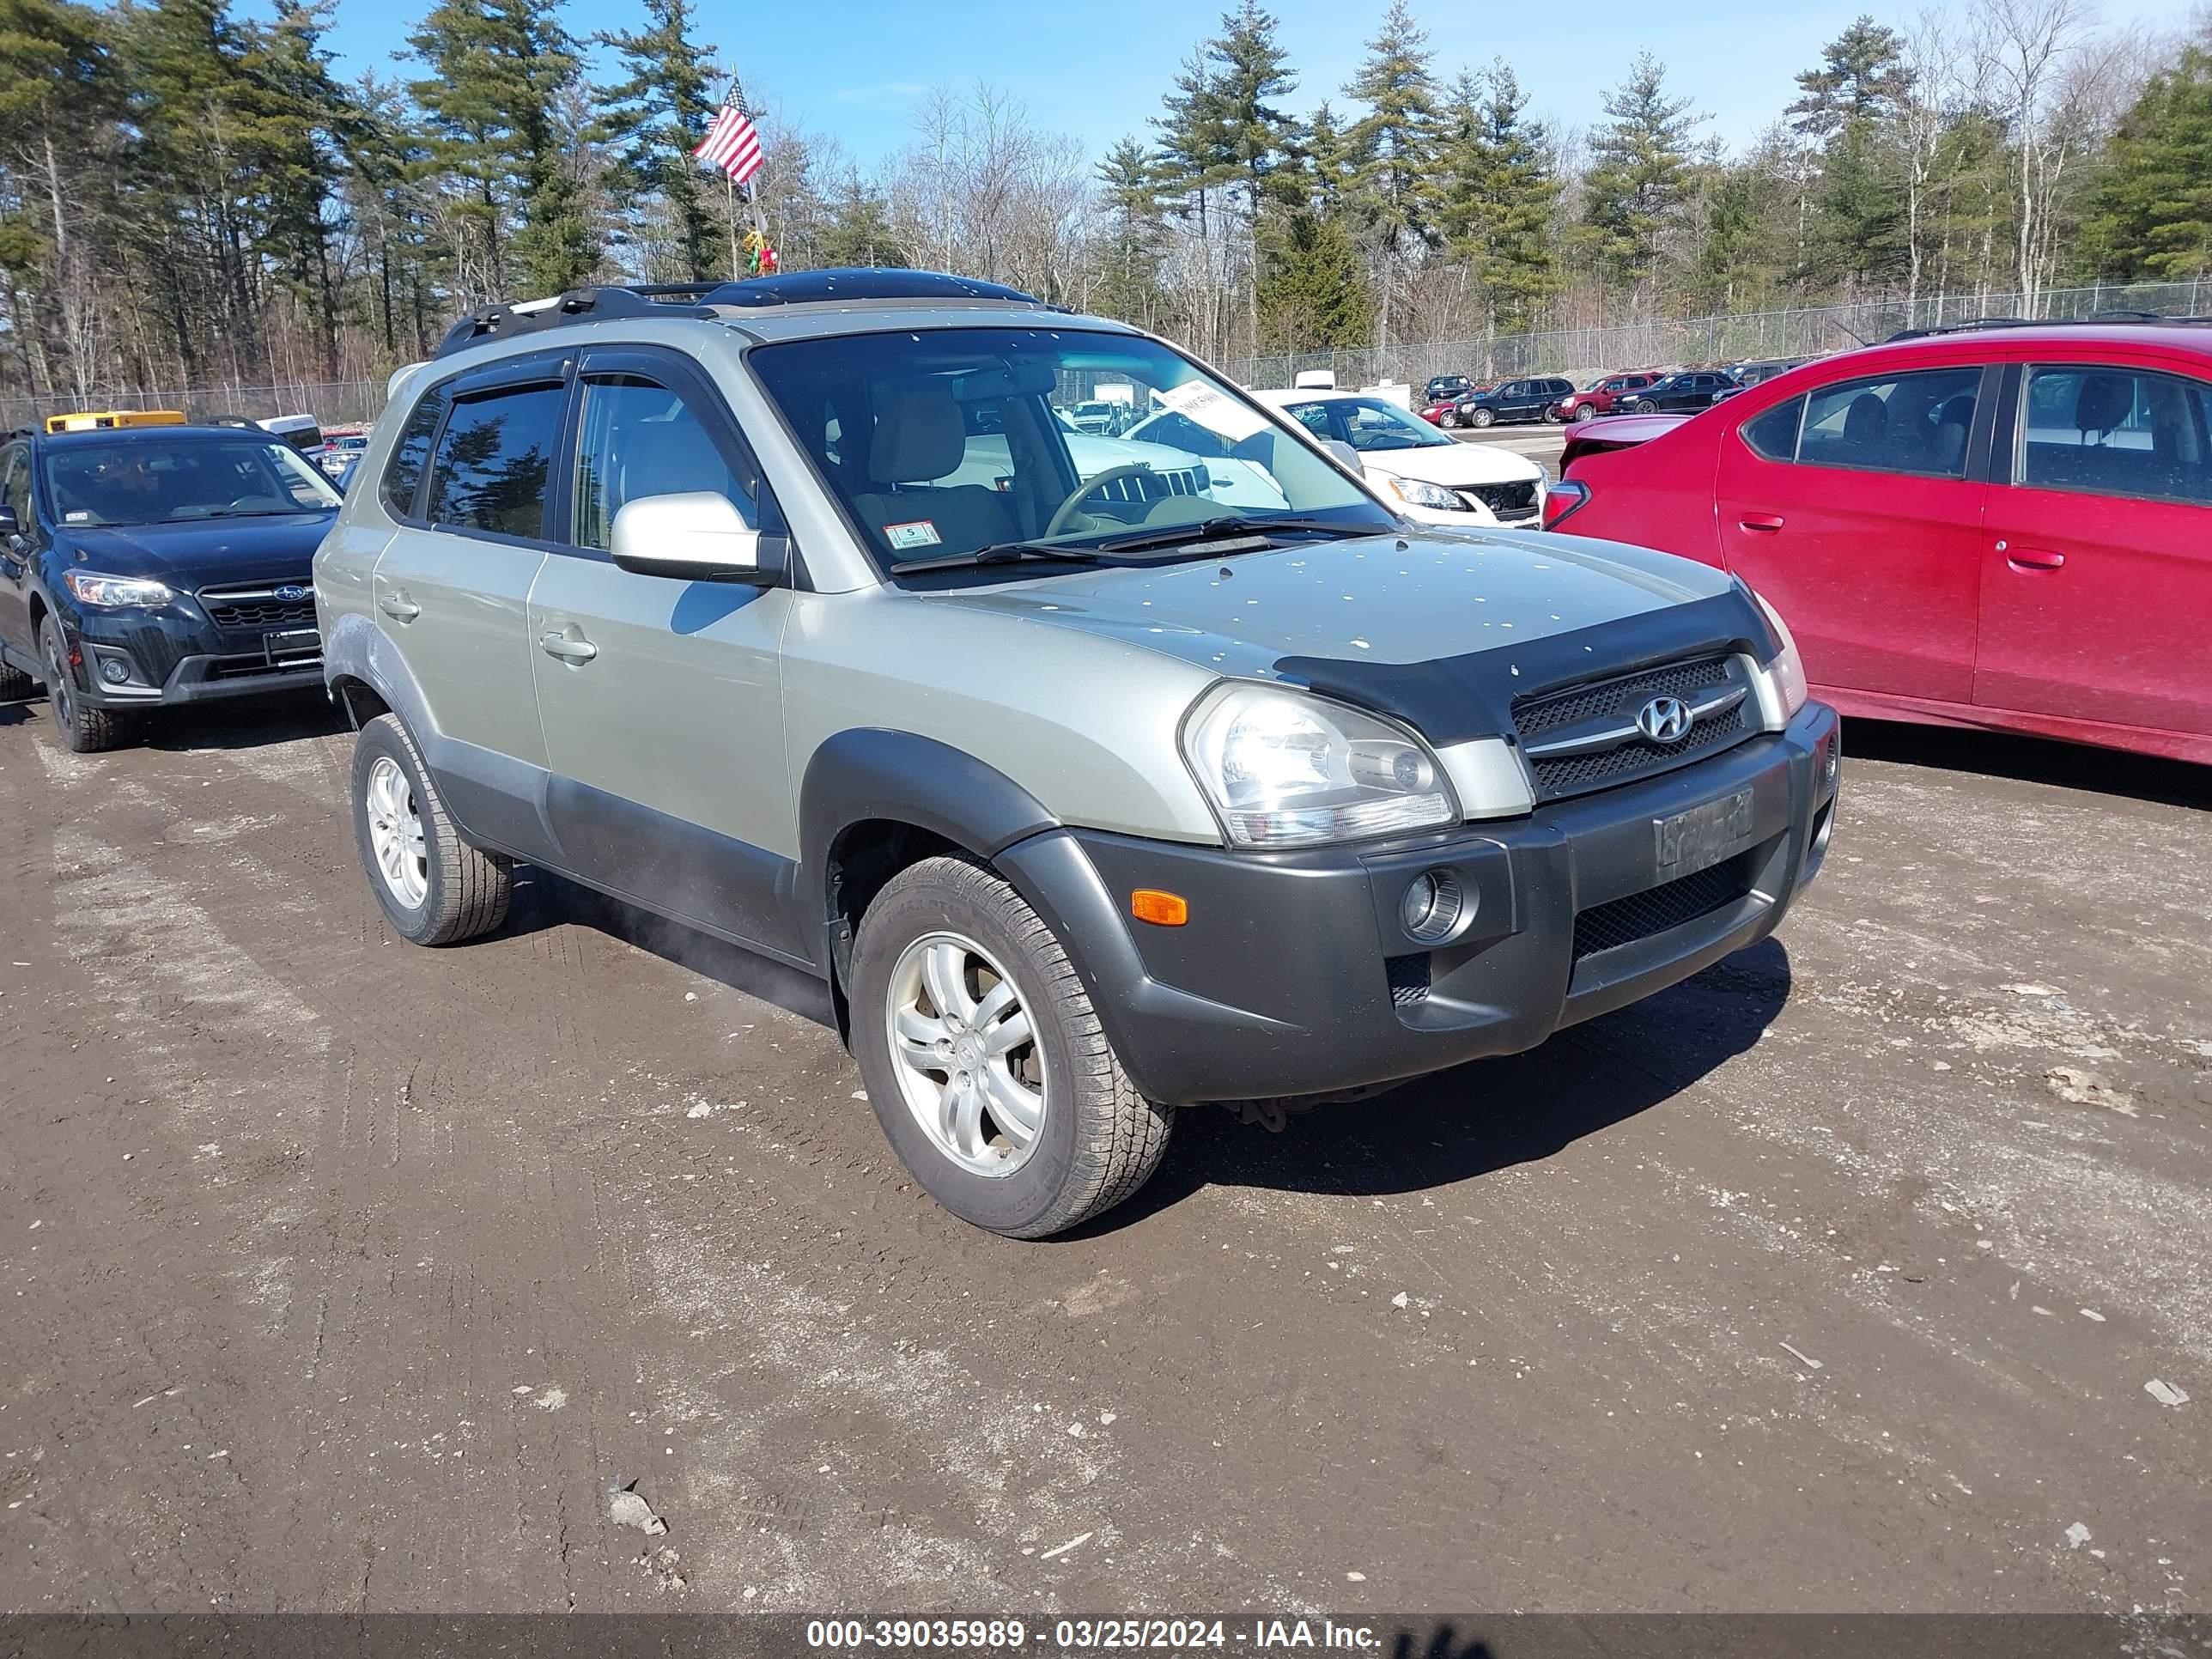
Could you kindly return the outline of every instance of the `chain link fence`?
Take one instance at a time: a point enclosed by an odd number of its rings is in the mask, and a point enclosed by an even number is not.
[[[370,423],[380,411],[385,400],[386,381],[383,378],[333,382],[297,382],[264,386],[223,385],[191,388],[126,389],[97,386],[82,393],[35,399],[20,395],[0,396],[0,433],[36,425],[47,415],[70,410],[176,410],[198,421],[228,415],[257,420],[283,415],[313,413],[325,427]]]
[[[1563,374],[1577,381],[1632,368],[1698,366],[1823,355],[1883,340],[1902,331],[1987,318],[2080,319],[2116,313],[2203,315],[2212,283],[2192,282],[2043,290],[2030,300],[2018,294],[1983,293],[1926,297],[1917,301],[1881,301],[1681,319],[1650,319],[1607,326],[1549,331],[1457,341],[1268,356],[1230,361],[1222,366],[1240,383],[1253,387],[1289,388],[1300,371],[1330,370],[1342,388],[1394,382],[1419,388],[1433,376],[1464,374],[1480,382],[1530,374]]]
[[[1882,340],[1901,331],[1996,316],[2064,319],[2118,313],[2193,316],[2204,314],[2212,283],[2194,282],[2046,289],[2028,300],[2017,294],[1981,293],[1929,297],[1914,302],[1881,301],[1681,319],[1649,319],[1611,325],[1373,348],[1273,355],[1229,361],[1222,366],[1240,383],[1252,387],[1290,387],[1299,371],[1328,370],[1345,388],[1392,381],[1419,388],[1433,375],[1465,374],[1480,381],[1528,374],[1561,374],[1577,380],[1629,368],[1698,365],[1816,356]],[[382,412],[386,380],[373,380],[143,390],[104,387],[53,399],[0,395],[0,432],[31,425],[60,410],[175,409],[197,420],[225,414],[255,418],[310,412],[326,425],[366,424]]]

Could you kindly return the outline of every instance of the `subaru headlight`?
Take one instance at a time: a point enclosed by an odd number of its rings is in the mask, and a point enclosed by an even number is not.
[[[1786,723],[1804,706],[1808,697],[1808,688],[1801,657],[1791,634],[1778,611],[1763,597],[1753,592],[1781,644],[1778,653],[1761,671],[1782,723]]]
[[[1183,724],[1184,757],[1234,846],[1256,848],[1309,846],[1431,828],[1457,822],[1458,805],[1433,752],[1412,732],[1380,717],[1305,693],[1249,683],[1229,683],[1201,697]]]
[[[172,589],[156,580],[112,576],[77,570],[65,571],[64,580],[70,592],[84,605],[97,608],[154,607],[168,604],[176,597]]]
[[[1407,504],[1429,509],[1464,513],[1471,510],[1464,500],[1450,489],[1431,483],[1382,473],[1381,481],[1387,490]]]

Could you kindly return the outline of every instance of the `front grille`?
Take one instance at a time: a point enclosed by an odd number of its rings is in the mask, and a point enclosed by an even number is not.
[[[1753,855],[1745,854],[1651,889],[1581,911],[1575,920],[1573,950],[1576,959],[1636,942],[1728,908],[1750,892]]]
[[[212,680],[224,680],[292,673],[319,661],[319,658],[310,653],[272,660],[264,656],[219,657],[210,665],[204,678]]]
[[[1092,501],[1144,505],[1172,495],[1205,495],[1211,488],[1212,479],[1201,463],[1188,468],[1155,469],[1132,474],[1103,483],[1089,493]]]
[[[313,625],[317,618],[313,592],[297,600],[279,599],[270,586],[249,588],[202,590],[198,597],[216,627],[227,629],[268,629]]]
[[[1462,498],[1480,502],[1503,523],[1534,518],[1537,512],[1537,486],[1534,479],[1511,483],[1480,484],[1460,487]]]
[[[1512,716],[1523,748],[1540,747],[1544,738],[1589,722],[1612,720],[1632,724],[1637,710],[1654,696],[1672,696],[1691,702],[1734,685],[1746,694],[1735,706],[1698,720],[1682,739],[1662,745],[1635,735],[1610,748],[1572,755],[1527,757],[1539,801],[1561,799],[1632,779],[1652,775],[1726,749],[1750,733],[1756,707],[1731,657],[1717,655],[1668,665],[1554,693],[1536,694],[1515,702]]]
[[[1431,979],[1431,959],[1428,953],[1423,952],[1386,957],[1386,975],[1394,1006],[1402,1009],[1414,1006],[1425,1000],[1430,992]]]

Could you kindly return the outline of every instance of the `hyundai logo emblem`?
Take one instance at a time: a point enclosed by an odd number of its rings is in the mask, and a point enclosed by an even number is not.
[[[1645,703],[1636,716],[1636,727],[1650,741],[1660,744],[1674,744],[1687,734],[1693,720],[1690,708],[1680,700],[1671,696],[1657,696]]]
[[[312,589],[300,585],[289,584],[276,586],[274,591],[275,597],[282,602],[295,602],[309,598]]]

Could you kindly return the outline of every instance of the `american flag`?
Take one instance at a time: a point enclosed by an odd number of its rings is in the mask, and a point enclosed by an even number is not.
[[[702,143],[694,151],[695,157],[722,168],[735,183],[745,184],[763,166],[763,153],[759,135],[745,107],[741,92],[734,87]]]

